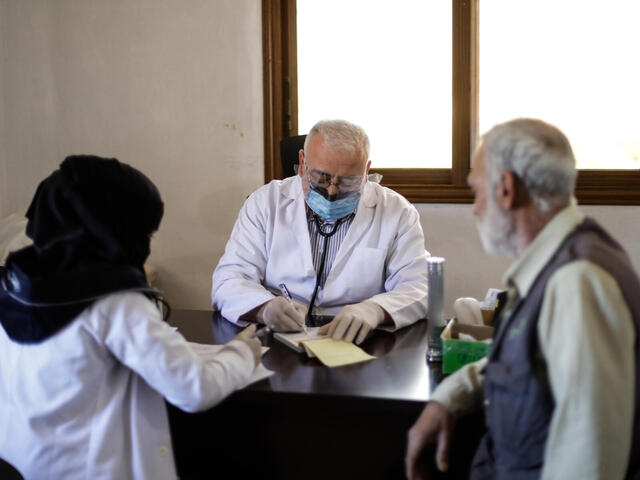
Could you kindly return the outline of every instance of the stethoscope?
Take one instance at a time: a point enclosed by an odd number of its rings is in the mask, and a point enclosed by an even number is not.
[[[318,270],[314,290],[310,302],[306,318],[307,325],[310,325],[311,318],[314,305],[318,291],[321,277],[323,273],[326,260],[328,242],[331,237],[336,233],[339,226],[342,222],[351,217],[351,215],[348,215],[336,221],[330,231],[326,232],[323,231],[317,214],[313,214],[313,218],[318,232],[323,238],[323,248],[320,265]]]

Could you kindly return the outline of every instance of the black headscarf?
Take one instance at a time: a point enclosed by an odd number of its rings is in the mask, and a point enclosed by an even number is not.
[[[150,252],[150,236],[159,226],[163,213],[163,203],[155,186],[147,177],[134,168],[117,160],[85,155],[67,157],[56,171],[40,183],[26,215],[28,219],[26,233],[33,241],[33,245],[14,252],[7,257],[6,268],[0,283],[0,323],[12,340],[22,343],[38,343],[51,336],[68,324],[83,310],[101,296],[119,291],[134,290],[156,297],[158,292],[150,288],[144,274],[143,265]]]

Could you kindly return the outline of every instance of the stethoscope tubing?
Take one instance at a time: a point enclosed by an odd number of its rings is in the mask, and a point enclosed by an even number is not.
[[[321,227],[317,214],[313,214],[313,218],[319,234],[323,237],[323,250],[320,265],[316,277],[315,287],[311,299],[306,317],[306,322],[309,326],[316,297],[318,292],[320,280],[323,273],[326,260],[328,241],[337,231],[338,227],[348,216],[342,218],[337,221],[329,232],[324,232]]]

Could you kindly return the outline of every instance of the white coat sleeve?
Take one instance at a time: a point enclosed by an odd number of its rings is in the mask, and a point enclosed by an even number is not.
[[[386,265],[385,293],[376,295],[370,298],[388,312],[394,323],[394,330],[410,325],[418,320],[426,317],[427,311],[427,261],[428,253],[425,249],[425,241],[417,210],[408,203],[400,212],[400,220],[394,219],[398,224],[397,232],[389,250]]]
[[[624,478],[630,454],[634,408],[634,352],[635,332],[630,312],[618,285],[612,276],[599,267],[587,261],[576,261],[558,270],[548,282],[538,325],[538,334],[543,355],[546,361],[550,384],[555,403],[546,446],[541,479],[579,478],[584,479],[603,479]]]
[[[430,400],[436,401],[446,407],[453,415],[458,417],[464,414],[479,410],[482,406],[484,382],[483,370],[489,360],[486,357],[466,365],[443,380],[436,388],[432,394]]]
[[[274,298],[273,294],[263,287],[267,262],[266,241],[266,227],[269,223],[266,210],[260,208],[254,192],[246,201],[239,214],[224,253],[212,275],[212,307],[221,312],[224,318],[243,326],[247,324],[237,320],[241,315]]]
[[[253,356],[248,345],[238,340],[231,341],[216,355],[205,360],[196,354],[182,335],[162,320],[160,312],[150,300],[137,292],[111,296],[112,300],[102,306],[101,315],[103,342],[118,360],[142,377],[150,386],[166,398],[168,402],[185,411],[192,412],[207,409],[218,403],[235,390],[246,385],[254,369]]]

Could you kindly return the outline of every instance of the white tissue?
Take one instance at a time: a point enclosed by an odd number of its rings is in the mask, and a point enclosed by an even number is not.
[[[463,297],[456,300],[453,307],[455,316],[460,323],[472,325],[483,325],[482,315],[480,303],[475,298],[469,297]]]

